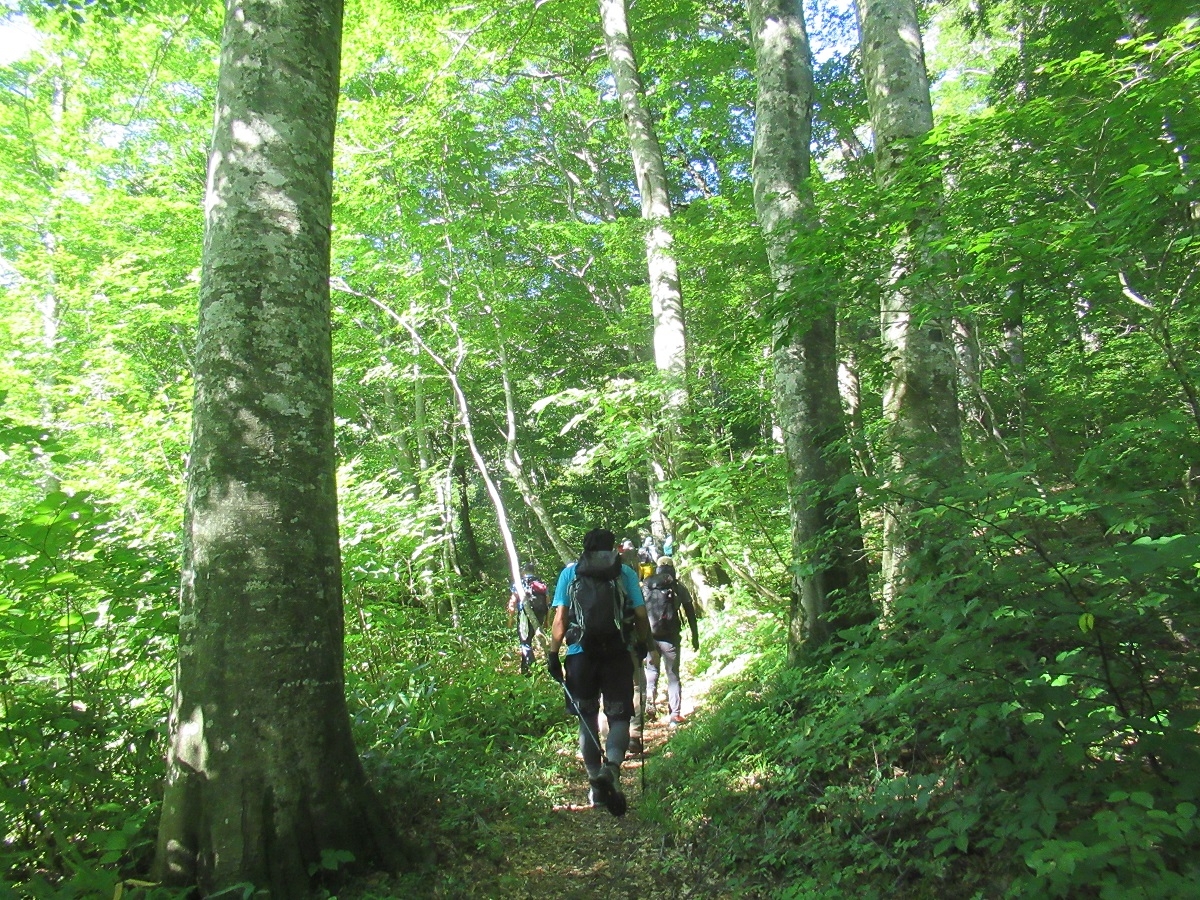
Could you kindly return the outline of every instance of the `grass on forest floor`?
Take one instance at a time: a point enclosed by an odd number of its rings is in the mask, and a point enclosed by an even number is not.
[[[431,708],[428,724],[441,723],[438,711],[458,713],[414,744],[409,724],[402,747],[374,758],[376,779],[410,840],[420,847],[421,858],[414,871],[399,877],[376,875],[357,881],[339,896],[356,899],[473,897],[518,898],[646,896],[728,896],[717,876],[677,849],[667,827],[671,745],[690,725],[674,731],[661,719],[644,727],[646,772],[638,756],[626,761],[622,780],[631,808],[621,820],[587,806],[586,777],[578,755],[575,720],[567,717],[558,688],[540,665],[530,677],[520,677],[514,656],[501,643],[487,672],[469,666],[469,658],[479,659],[479,646],[463,648],[464,659],[439,658],[439,675],[429,674],[419,692]],[[690,720],[703,718],[704,694],[715,676],[745,662],[694,654],[685,650],[683,710]],[[453,705],[465,698],[464,690],[472,695],[468,714]],[[660,685],[660,707],[665,707],[665,684]],[[451,688],[447,670],[461,683]]]

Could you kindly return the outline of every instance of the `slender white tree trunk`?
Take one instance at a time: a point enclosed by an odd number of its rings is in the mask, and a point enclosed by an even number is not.
[[[475,440],[468,401],[457,375],[457,367],[465,356],[465,348],[460,345],[458,362],[452,366],[425,342],[412,324],[381,301],[367,297],[370,301],[408,331],[414,342],[445,374],[451,386],[456,402],[463,436],[492,504],[505,551],[513,584],[521,584],[521,567],[515,541],[509,523],[505,504],[497,486],[489,471]]]
[[[668,402],[681,408],[685,402],[686,344],[681,284],[669,223],[672,211],[669,197],[667,173],[661,148],[645,98],[629,29],[626,0],[600,0],[600,11],[605,44],[629,137],[631,154],[641,201],[642,217],[648,224],[645,238],[654,330],[654,350],[656,367],[669,381]]]
[[[630,34],[626,0],[600,0],[600,13],[605,44],[630,142],[630,149],[646,228],[645,241],[654,332],[653,339],[655,365],[664,383],[663,403],[659,413],[658,441],[650,470],[651,529],[660,540],[672,529],[657,486],[674,475],[678,467],[680,420],[688,402],[687,385],[686,333],[683,312],[681,283],[669,222],[672,213],[664,158],[645,96]]]
[[[650,529],[660,542],[670,532],[681,538],[687,529],[687,523],[673,523],[662,501],[661,485],[683,470],[682,421],[689,400],[687,382],[687,345],[681,283],[670,226],[671,210],[668,178],[662,150],[645,97],[629,27],[627,0],[600,0],[599,7],[605,45],[629,138],[631,155],[641,202],[641,215],[646,224],[645,242],[654,333],[653,340],[655,365],[663,384],[662,404],[657,413],[658,430],[649,472]],[[692,582],[697,601],[703,604],[709,592],[702,569],[692,567],[685,576]]]

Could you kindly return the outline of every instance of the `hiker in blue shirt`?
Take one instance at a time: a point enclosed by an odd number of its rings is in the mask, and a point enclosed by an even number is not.
[[[579,746],[589,778],[592,806],[604,806],[614,815],[624,815],[627,803],[620,787],[620,769],[630,741],[630,719],[634,711],[634,667],[645,655],[650,631],[636,572],[621,563],[611,530],[594,529],[585,534],[581,558],[561,571],[553,598],[554,618],[547,665],[552,676],[565,686],[568,712],[579,717]],[[598,718],[602,701],[609,728],[604,748],[599,743]],[[558,655],[564,642],[567,646],[565,662]]]

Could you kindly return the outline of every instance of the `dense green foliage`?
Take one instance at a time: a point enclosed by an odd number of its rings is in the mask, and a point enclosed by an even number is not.
[[[1190,897],[1196,883],[1197,798],[1197,671],[1172,629],[1196,629],[1195,537],[1125,539],[1105,534],[1109,502],[1070,493],[1048,503],[1018,479],[992,481],[932,512],[924,526],[947,538],[971,530],[972,568],[951,570],[906,596],[886,637],[872,627],[850,635],[840,655],[788,670],[777,645],[726,687],[710,718],[674,742],[672,815],[675,826],[752,887],[766,881],[778,886],[780,896],[955,897],[1063,897],[1094,889],[1097,896]]]
[[[721,0],[644,0],[630,22],[671,177],[690,355],[686,472],[657,488],[677,523],[682,569],[706,576],[703,670],[726,673],[707,711],[653,768],[674,846],[750,893],[791,897],[1182,897],[1196,894],[1200,762],[1197,664],[1200,470],[1200,181],[1196,176],[1200,26],[1167,3],[930,4],[925,21],[939,123],[886,203],[871,177],[869,128],[846,11],[815,4],[807,13],[817,51],[816,227],[803,238],[807,295],[837,301],[849,432],[865,543],[874,563],[882,505],[897,499],[876,477],[885,366],[878,331],[879,294],[895,232],[939,183],[943,236],[921,277],[951,286],[968,476],[920,496],[924,575],[888,616],[791,669],[783,664],[790,554],[784,460],[773,434],[769,349],[775,321],[803,328],[803,309],[776,309],[749,191],[755,78],[743,4]],[[591,0],[465,4],[356,0],[347,9],[335,186],[334,333],[349,696],[359,748],[390,806],[429,853],[498,863],[505,854],[498,814],[478,812],[503,791],[507,817],[537,822],[545,796],[535,760],[571,739],[553,690],[519,677],[503,615],[509,580],[497,517],[467,446],[444,363],[464,390],[475,439],[526,558],[550,578],[560,565],[551,540],[505,468],[510,411],[518,464],[570,547],[597,521],[634,536],[644,527],[658,397],[638,197]],[[28,2],[20,5],[41,43],[0,68],[0,815],[0,886],[38,897],[111,896],[146,873],[157,817],[171,668],[203,195],[221,10],[212,4]],[[429,862],[389,887],[413,896]]]

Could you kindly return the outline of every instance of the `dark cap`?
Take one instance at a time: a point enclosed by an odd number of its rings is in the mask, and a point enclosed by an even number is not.
[[[611,551],[614,546],[615,537],[612,531],[601,528],[595,528],[586,533],[583,540],[583,548],[585,552],[598,551]]]

